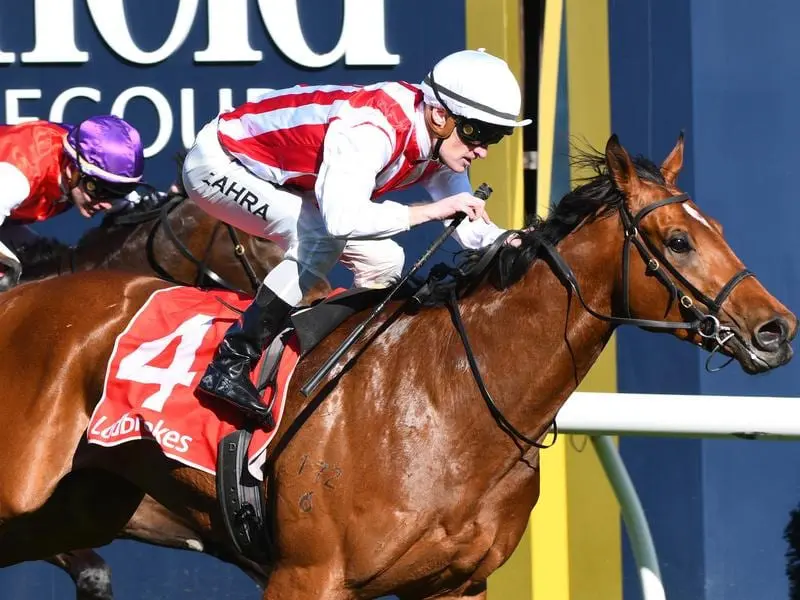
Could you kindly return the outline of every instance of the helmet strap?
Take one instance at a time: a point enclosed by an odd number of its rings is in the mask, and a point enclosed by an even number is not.
[[[433,108],[429,105],[425,107],[425,121],[428,131],[436,140],[433,146],[431,157],[434,160],[439,160],[439,153],[444,140],[451,136],[456,126],[456,123],[452,116],[448,114],[443,125],[437,125],[434,121],[432,116]]]
[[[79,184],[81,175],[80,171],[75,161],[65,152],[62,154],[61,165],[62,176],[66,179],[67,186],[70,190],[75,188]]]
[[[432,149],[431,158],[436,161],[439,161],[440,157],[440,150],[445,138],[437,138]]]

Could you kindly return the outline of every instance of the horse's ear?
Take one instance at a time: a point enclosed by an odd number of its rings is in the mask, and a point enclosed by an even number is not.
[[[681,131],[675,146],[662,164],[660,170],[667,184],[673,186],[675,185],[683,164],[684,150],[684,133]]]
[[[605,155],[608,171],[618,189],[630,197],[634,195],[640,185],[640,181],[632,161],[628,153],[621,145],[616,134],[613,134],[608,140],[605,151]]]

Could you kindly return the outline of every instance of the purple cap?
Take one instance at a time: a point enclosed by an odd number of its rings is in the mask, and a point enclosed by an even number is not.
[[[142,179],[144,168],[144,160],[143,147],[139,133],[135,128],[122,119],[113,115],[101,115],[88,118],[72,128],[65,138],[64,147],[69,156],[76,162],[81,172],[105,181],[116,183],[136,183]]]

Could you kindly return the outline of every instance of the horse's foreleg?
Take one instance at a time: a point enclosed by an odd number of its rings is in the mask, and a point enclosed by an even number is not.
[[[419,590],[410,591],[398,594],[401,600],[408,600],[420,598],[436,598],[436,600],[487,600],[487,585],[485,581],[478,582],[469,582],[456,591],[442,595],[438,592],[430,597],[427,593]]]
[[[47,560],[60,553],[78,549],[93,548],[110,543],[129,520],[142,499],[142,493],[127,481],[110,473],[99,471],[77,471],[66,476],[58,485],[53,493],[41,507],[30,512],[8,517],[0,522],[0,566],[7,566],[30,560]]]
[[[109,566],[98,554],[91,550],[77,550],[60,554],[46,560],[65,571],[72,579],[76,586],[76,600],[113,600],[113,595],[111,581],[111,570]]]
[[[435,597],[439,600],[487,600],[487,586],[485,582],[471,584],[464,590],[453,595],[437,596]]]
[[[157,502],[147,494],[122,532],[120,537],[170,548],[195,550],[200,552],[204,552],[204,543],[197,534],[184,521]]]

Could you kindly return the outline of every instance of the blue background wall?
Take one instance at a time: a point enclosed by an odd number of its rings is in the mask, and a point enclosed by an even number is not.
[[[194,65],[193,53],[207,46],[206,1],[202,0],[188,39],[171,57],[159,64],[142,68],[120,60],[100,39],[83,0],[75,3],[78,48],[90,52],[90,61],[82,65],[28,65],[22,64],[0,65],[2,89],[42,89],[42,100],[23,100],[20,113],[47,119],[53,99],[65,89],[78,86],[96,87],[103,93],[100,104],[81,99],[68,105],[64,120],[71,123],[91,115],[109,111],[113,101],[122,90],[138,85],[155,87],[168,98],[176,121],[167,149],[147,162],[146,179],[163,189],[175,176],[171,156],[182,147],[179,132],[179,89],[194,88],[196,130],[212,118],[218,110],[218,89],[232,88],[234,105],[245,101],[247,88],[276,88],[302,83],[366,83],[393,78],[419,82],[435,61],[452,51],[463,49],[465,42],[465,8],[463,0],[429,3],[422,0],[385,0],[386,44],[388,51],[401,56],[397,67],[345,67],[342,60],[329,67],[314,70],[299,67],[287,60],[271,41],[259,17],[256,0],[249,0],[251,46],[265,54],[259,64]],[[261,598],[254,584],[240,572],[209,557],[189,553],[151,548],[130,542],[116,542],[101,551],[114,569],[115,588],[120,599],[147,598]],[[72,585],[66,575],[41,562],[0,570],[0,596],[13,600],[63,599],[71,597]],[[149,51],[159,47],[169,34],[177,3],[160,0],[128,0],[126,4],[129,29],[138,46]],[[299,0],[303,33],[311,49],[321,53],[333,48],[341,31],[342,3],[325,0]],[[17,53],[32,50],[34,38],[32,1],[0,0],[0,50]],[[76,214],[66,214],[37,226],[38,231],[72,243],[92,224]],[[153,141],[158,125],[155,112],[148,101],[133,101],[124,115],[142,131],[145,141]],[[435,223],[401,239],[413,262],[441,229]],[[418,189],[401,194],[400,199],[424,198],[424,191]],[[334,283],[347,283],[349,276],[342,268],[334,274]],[[6,115],[5,97],[0,94],[0,120]]]
[[[797,226],[800,209],[796,193],[800,94],[798,73],[800,4],[783,0],[767,0],[757,3],[740,0],[673,1],[631,0],[610,3],[610,45],[613,128],[629,150],[661,161],[671,149],[681,128],[687,132],[686,164],[680,182],[706,212],[722,221],[727,239],[748,267],[755,271],[765,286],[796,312],[800,307],[800,280],[798,274]],[[623,438],[620,445],[650,518],[669,597],[685,600],[779,600],[788,596],[782,535],[791,511],[800,500],[800,445],[793,443],[643,439]],[[720,374],[704,372],[705,355],[669,337],[626,329],[619,332],[619,391],[624,392],[798,396],[799,361],[766,376],[749,377],[734,365]],[[641,598],[630,553],[625,551],[625,600]]]

